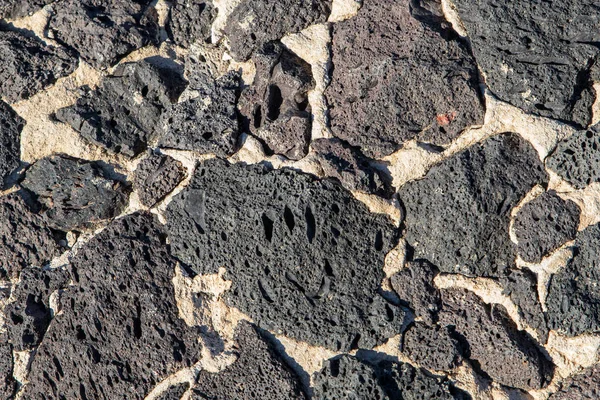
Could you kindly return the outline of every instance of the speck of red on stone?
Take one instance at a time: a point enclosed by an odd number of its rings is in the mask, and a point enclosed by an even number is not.
[[[448,125],[451,122],[455,119],[457,115],[456,111],[452,111],[445,114],[439,114],[436,119],[437,119],[437,123],[442,126]]]

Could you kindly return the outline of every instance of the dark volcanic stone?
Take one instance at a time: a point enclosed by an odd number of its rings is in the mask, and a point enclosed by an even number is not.
[[[597,151],[600,147],[600,125],[596,125],[587,131],[579,131],[559,143],[553,153],[549,155],[545,164],[577,189],[582,189],[595,182],[600,182],[600,158]]]
[[[404,333],[401,351],[413,361],[425,368],[438,371],[451,370],[458,366],[462,358],[460,352],[461,348],[459,342],[455,339],[451,337],[450,332],[447,327],[440,327],[436,325],[431,325],[421,322],[417,322]]]
[[[52,232],[48,227],[46,216],[31,213],[18,192],[0,197],[0,278],[8,277],[17,278],[22,268],[29,266],[36,266],[40,267],[59,254],[59,249]]]
[[[453,327],[456,335],[464,340],[463,346],[468,349],[467,354],[477,367],[499,384],[524,390],[539,389],[546,386],[551,380],[553,373],[553,365],[543,354],[534,340],[525,331],[519,331],[502,306],[496,304],[491,308],[473,293],[463,289],[446,289],[441,291],[443,296],[443,308],[440,314],[440,324]]]
[[[413,139],[441,146],[448,144],[466,127],[483,123],[484,111],[478,93],[478,74],[476,64],[466,45],[458,40],[454,32],[443,27],[443,19],[435,16],[410,15],[418,1],[366,0],[357,16],[333,25],[332,61],[333,67],[330,84],[326,90],[333,134],[355,146],[360,146],[367,157],[380,158],[401,148],[404,142]]]
[[[207,399],[218,400],[241,399],[281,400],[294,399],[308,399],[303,392],[299,378],[284,361],[269,341],[263,335],[258,328],[245,321],[241,321],[236,330],[235,339],[237,343],[238,357],[236,361],[224,370],[216,374],[204,370],[200,371],[195,388],[195,395],[192,399]]]
[[[190,386],[189,383],[181,383],[171,387],[165,392],[156,398],[156,400],[180,400],[182,397],[188,390]]]
[[[262,328],[281,333],[294,339],[340,351],[356,348],[370,348],[401,332],[404,321],[404,311],[385,302],[377,292],[383,279],[384,256],[397,244],[396,231],[391,221],[381,214],[371,214],[366,207],[338,184],[329,180],[318,180],[312,176],[288,169],[271,170],[264,165],[247,166],[218,160],[210,160],[199,164],[190,185],[173,199],[166,212],[168,230],[173,254],[199,274],[216,273],[221,266],[227,268],[225,278],[232,281],[232,287],[224,296],[226,302],[244,311]]]
[[[149,214],[136,213],[115,221],[83,247],[73,259],[71,267],[74,284],[64,292],[61,300],[62,312],[56,315],[36,353],[28,378],[30,382],[24,389],[24,398],[33,399],[47,398],[130,399],[143,399],[156,384],[170,375],[197,362],[199,358],[198,332],[179,319],[172,280],[176,263],[168,253],[159,223]]]
[[[161,65],[155,59],[146,59],[138,62],[121,64],[112,75],[104,78],[99,88],[88,92],[77,100],[76,104],[58,110],[56,114],[57,119],[70,125],[86,139],[111,151],[132,157],[142,152],[153,139],[163,130],[161,116],[171,108],[185,87],[185,83],[182,76],[174,70]]]
[[[16,383],[13,378],[13,362],[12,345],[9,343],[5,334],[0,334],[0,398],[5,399],[12,399],[12,396],[16,388]]]
[[[180,162],[167,155],[151,153],[149,157],[140,162],[134,173],[134,186],[137,190],[140,201],[147,207],[151,207],[163,199],[167,194],[171,193],[186,176],[186,170]]]
[[[243,0],[228,17],[225,31],[230,43],[231,55],[238,60],[247,60],[255,50],[261,48],[264,44],[281,38],[286,34],[299,32],[311,25],[326,22],[331,10],[331,0],[282,0],[273,2],[269,0]]]
[[[47,4],[48,4],[55,0],[3,0],[0,4],[0,19],[14,19],[28,15],[40,9]]]
[[[38,267],[28,267],[21,272],[19,283],[14,286],[11,297],[14,301],[7,306],[4,311],[7,318],[7,330],[9,338],[16,351],[31,350],[40,344],[53,316],[50,307],[50,296],[53,292],[64,288],[69,280],[67,274],[61,270],[45,270]]]
[[[26,121],[22,118],[6,103],[0,100],[0,187],[5,185],[6,179],[13,171],[19,167],[20,163],[20,136]]]
[[[414,368],[410,364],[388,361],[381,361],[377,363],[370,363],[349,355],[343,355],[326,361],[324,368],[313,376],[313,386],[314,394],[313,398],[323,400],[414,400],[446,399],[450,400],[455,398],[450,392],[450,385],[441,378],[431,376],[422,370]]]
[[[252,58],[256,66],[256,74],[253,84],[244,89],[240,98],[240,111],[246,121],[246,128],[252,133],[264,141],[270,151],[283,155],[294,160],[302,159],[307,153],[311,134],[312,124],[307,92],[315,87],[315,83],[310,65],[278,42],[272,42],[264,45]]]
[[[517,251],[509,236],[510,212],[536,184],[547,184],[548,177],[536,152],[530,144],[516,134],[501,134],[468,148],[434,166],[423,179],[406,184],[398,192],[406,211],[406,239],[414,248],[415,258],[424,258],[432,262],[443,272],[454,272],[478,276],[497,276],[505,268],[514,266]]]
[[[175,44],[186,48],[196,41],[202,41],[206,42],[210,41],[212,24],[217,14],[217,10],[213,7],[212,0],[175,0],[172,5],[166,27],[169,36]]]
[[[546,302],[549,327],[569,336],[574,336],[589,332],[596,332],[600,330],[600,288],[598,284],[600,277],[600,223],[588,227],[577,235],[574,246],[576,250],[574,256],[570,261],[567,266],[552,276],[549,286]]]
[[[348,189],[374,194],[388,198],[392,196],[394,191],[391,186],[390,180],[386,175],[370,164],[368,159],[356,148],[350,146],[341,140],[335,138],[333,139],[317,139],[311,142],[311,148],[313,152],[313,158],[320,166],[323,170],[325,176],[336,178]]]
[[[123,183],[110,178],[99,162],[92,162],[60,156],[51,156],[38,161],[27,170],[22,186],[34,194],[36,200],[41,203],[46,210],[46,214],[52,226],[65,231],[76,229],[90,228],[101,222],[115,217],[123,211],[128,201],[128,188],[124,187]]]
[[[549,396],[549,400],[597,400],[600,396],[600,366],[596,366],[587,369],[580,374],[571,377],[561,384],[561,389]]]
[[[541,0],[522,2],[507,2],[503,0],[456,0],[455,4],[466,28],[478,63],[486,77],[486,83],[499,98],[525,110],[543,116],[573,121],[585,126],[591,121],[591,106],[595,96],[587,96],[585,92],[590,70],[598,53],[595,43],[600,41],[600,16],[597,3],[592,0],[571,1],[558,3]]]
[[[543,257],[575,237],[579,223],[580,208],[571,200],[564,200],[557,195],[555,191],[549,191],[542,194],[522,207],[516,216],[513,226],[518,242],[518,252],[523,260],[533,263],[540,263]]]
[[[440,271],[433,265],[425,260],[417,260],[413,262],[408,262],[404,268],[390,278],[392,287],[402,301],[415,312],[415,315],[424,319],[425,321],[432,322],[434,314],[441,308],[441,299],[439,290],[433,284],[433,280]]]
[[[154,7],[150,6],[151,0],[124,1],[120,0],[60,0],[53,3],[52,8],[53,12],[48,22],[48,27],[50,36],[62,43],[73,48],[80,54],[81,58],[94,67],[99,68],[109,67],[131,52],[152,43],[157,42],[158,16]]]
[[[26,99],[54,83],[59,78],[70,74],[77,68],[78,62],[76,55],[63,49],[45,45],[41,40],[24,35],[18,32],[0,30],[0,96],[9,103],[14,103],[20,100]]]

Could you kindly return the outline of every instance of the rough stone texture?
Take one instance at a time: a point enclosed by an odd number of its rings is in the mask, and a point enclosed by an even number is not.
[[[319,164],[323,171],[325,176],[338,179],[346,189],[375,194],[389,199],[394,193],[388,176],[370,164],[368,159],[356,148],[350,146],[341,140],[335,138],[333,139],[317,139],[311,142],[311,149],[313,153],[313,159]]]
[[[571,377],[562,383],[562,388],[550,396],[548,400],[594,400],[600,398],[600,366],[596,366],[587,369],[580,374]]]
[[[588,96],[590,70],[598,53],[595,43],[600,40],[600,18],[596,3],[591,0],[585,0],[559,3],[540,0],[525,2],[506,2],[502,0],[455,0],[459,15],[466,28],[478,63],[486,77],[486,83],[499,98],[534,114],[571,121],[587,126],[591,118],[591,107],[595,96]]]
[[[168,111],[177,100],[185,86],[184,78],[175,70],[160,64],[158,58],[150,58],[134,63],[120,64],[112,76],[105,77],[98,89],[92,91],[88,90],[74,105],[60,109],[56,114],[57,119],[70,125],[86,139],[113,152],[132,157],[144,151],[150,141],[157,137],[162,131],[162,114]]]
[[[73,53],[64,49],[46,45],[39,39],[17,32],[0,30],[0,96],[10,104],[28,98],[51,85],[59,78],[70,74],[77,68],[78,60]]]
[[[286,34],[299,32],[311,25],[326,22],[331,10],[331,0],[283,0],[274,2],[269,0],[242,0],[228,17],[225,32],[230,44],[230,51],[233,57],[238,60],[247,60],[253,52],[262,47],[266,43],[280,39]]]
[[[21,142],[20,138],[22,130],[26,123],[24,119],[19,116],[8,104],[0,100],[0,187],[5,186],[7,177],[20,165],[20,146]]]
[[[241,321],[236,330],[235,339],[237,343],[237,360],[223,371],[217,374],[205,371],[200,371],[192,400],[211,399],[217,400],[238,399],[284,400],[291,399],[307,399],[298,377],[285,362],[265,336],[258,328],[245,321]]]
[[[35,266],[40,267],[59,254],[59,248],[52,231],[48,227],[46,216],[35,214],[29,210],[18,192],[4,196],[0,197],[0,278],[17,278],[22,269],[28,266]]]
[[[72,260],[71,271],[74,283],[62,296],[62,312],[55,317],[42,342],[33,361],[29,378],[30,382],[24,389],[23,398],[33,399],[46,398],[75,398],[142,399],[160,381],[172,374],[197,362],[199,358],[198,332],[179,320],[172,280],[176,263],[168,253],[160,226],[150,214],[136,213],[116,221],[87,243]]]
[[[467,47],[447,25],[441,16],[427,12],[419,6],[419,1],[372,0],[364,3],[357,16],[334,25],[333,30],[331,83],[326,90],[333,134],[355,146],[360,146],[367,157],[380,158],[401,148],[404,142],[413,139],[438,145],[448,145],[466,127],[483,123],[484,110],[478,95],[478,74],[475,62]],[[432,2],[435,13],[441,14],[441,8],[437,2]]]
[[[210,42],[211,34],[211,26],[217,14],[217,10],[213,5],[212,0],[175,0],[172,5],[166,27],[169,36],[177,46],[188,47],[193,43],[197,41]]]
[[[422,367],[432,370],[441,371],[448,371],[457,367],[462,359],[461,351],[464,351],[457,340],[451,336],[449,329],[445,327],[441,327],[420,322],[416,322],[413,326],[408,329],[404,334],[401,350],[411,360],[417,363]]]
[[[48,22],[49,34],[56,40],[75,49],[86,62],[97,68],[105,68],[112,65],[131,52],[144,46],[157,42],[158,22],[158,16],[150,0],[123,1],[119,0],[60,0],[53,3],[52,7],[53,11]]]
[[[559,143],[554,151],[550,154],[546,160],[546,165],[576,188],[581,189],[586,188],[590,183],[600,182],[600,157],[598,151],[600,147],[600,126],[597,125],[586,131],[579,131]]]
[[[171,387],[165,392],[156,398],[156,400],[180,400],[182,397],[190,387],[189,383],[180,383],[182,384],[175,385]]]
[[[246,87],[243,91],[240,98],[240,111],[244,118],[245,128],[265,142],[270,151],[287,157],[294,160],[302,159],[307,153],[311,135],[312,124],[310,110],[308,103],[308,91],[313,89],[315,85],[310,65],[278,42],[264,44],[252,58],[256,66],[256,74],[253,85]]]
[[[65,231],[91,228],[103,221],[116,217],[125,209],[128,201],[129,190],[122,182],[112,179],[108,174],[108,168],[97,162],[91,162],[58,155],[48,157],[38,161],[27,170],[22,186],[33,194],[35,199],[42,205],[51,226]]]
[[[13,365],[12,346],[8,341],[6,335],[0,333],[0,398],[5,399],[11,399],[16,387],[16,383],[13,378]]]
[[[441,299],[439,290],[433,284],[433,279],[439,272],[438,268],[425,260],[418,260],[406,263],[405,267],[390,278],[392,287],[402,301],[410,308],[414,311],[416,316],[428,322],[433,322],[435,314],[441,307]]]
[[[171,193],[186,176],[186,170],[180,162],[167,155],[152,153],[148,157],[141,161],[135,171],[133,183],[137,191],[141,203],[148,207],[152,207],[158,202],[162,200],[167,194]]]
[[[54,0],[3,0],[0,4],[0,19],[13,19],[25,16],[37,11]]]
[[[598,283],[600,276],[600,258],[598,254],[600,243],[600,224],[594,224],[578,234],[575,243],[576,252],[566,267],[553,275],[549,285],[546,302],[549,327],[569,336],[574,336],[589,332],[597,332],[600,328],[600,290]]]
[[[398,191],[405,208],[406,239],[414,248],[415,258],[424,258],[432,262],[443,272],[454,272],[478,276],[498,276],[505,268],[514,266],[516,249],[509,237],[508,231],[511,211],[536,184],[547,184],[548,177],[536,152],[530,144],[515,134],[502,134],[470,147],[441,162],[432,168],[423,179],[406,184]]]
[[[463,289],[444,289],[442,293],[444,306],[440,314],[440,324],[453,327],[456,336],[463,340],[462,345],[468,349],[468,357],[473,360],[476,367],[500,384],[525,390],[538,389],[546,386],[552,378],[554,365],[542,354],[534,340],[525,331],[519,331],[502,306],[496,304],[491,308],[473,293]]]
[[[289,169],[271,170],[263,165],[248,166],[217,160],[210,160],[199,164],[191,184],[173,199],[165,213],[173,254],[200,274],[215,273],[221,266],[226,269],[225,279],[233,281],[232,287],[224,296],[226,301],[249,315],[261,328],[279,332],[295,339],[341,351],[357,348],[370,348],[402,331],[404,312],[388,303],[377,293],[383,278],[384,257],[397,243],[396,231],[388,217],[371,213],[338,184],[329,180],[321,180]]]

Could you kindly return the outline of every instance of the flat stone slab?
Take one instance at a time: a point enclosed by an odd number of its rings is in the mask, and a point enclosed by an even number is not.
[[[166,24],[166,29],[172,41],[179,46],[187,48],[196,41],[203,42],[210,42],[212,24],[217,15],[217,10],[213,5],[211,0],[177,0],[173,2],[169,12],[169,18]]]
[[[450,330],[446,327],[442,327],[421,322],[417,322],[404,333],[401,350],[410,360],[415,362],[422,367],[436,371],[450,371],[459,366],[463,358],[465,351],[458,340],[452,337]]]
[[[162,200],[178,186],[185,177],[187,173],[185,168],[182,163],[167,155],[161,154],[151,153],[148,157],[141,161],[134,173],[133,183],[141,203],[148,207],[152,207],[157,203]]]
[[[20,166],[20,155],[21,133],[27,121],[22,118],[4,101],[0,100],[0,120],[2,123],[0,126],[0,186],[5,186],[9,175]]]

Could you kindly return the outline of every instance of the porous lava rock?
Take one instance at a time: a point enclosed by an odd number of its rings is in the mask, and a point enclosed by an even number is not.
[[[193,400],[210,399],[218,400],[235,399],[262,399],[267,400],[308,399],[303,390],[298,376],[285,362],[262,332],[255,326],[242,320],[236,329],[235,333],[237,360],[220,373],[212,373],[205,370],[200,371],[194,391]]]
[[[150,0],[123,1],[119,0],[58,0],[53,3],[48,24],[49,35],[59,42],[76,50],[82,59],[94,67],[104,69],[115,64],[119,60],[133,51],[143,47],[157,42],[158,24],[158,15]]]
[[[211,37],[211,26],[217,14],[217,10],[213,5],[212,0],[175,0],[172,4],[169,13],[169,18],[166,25],[167,32],[175,44],[187,48],[196,41],[209,42]]]
[[[447,145],[467,127],[483,123],[484,111],[478,92],[478,74],[475,62],[467,47],[443,20],[440,2],[432,1],[432,12],[425,11],[417,1],[372,0],[364,3],[357,16],[333,25],[331,83],[326,90],[333,135],[361,148],[366,155],[373,158],[381,158],[401,148],[404,142],[412,139],[440,146]]]
[[[38,38],[27,36],[20,32],[0,30],[0,96],[10,104],[28,98],[51,85],[59,78],[70,74],[77,68],[78,60],[75,54],[62,48],[46,45]]]
[[[510,212],[536,184],[547,185],[548,177],[533,147],[517,134],[501,134],[474,145],[454,155],[431,168],[424,178],[404,185],[399,191],[399,196],[404,206],[406,215],[404,222],[406,239],[414,249],[415,257],[429,260],[443,272],[458,273],[474,276],[497,276],[508,267],[515,267],[516,249],[509,236]]]
[[[597,399],[600,395],[600,366],[593,366],[595,367],[588,368],[581,373],[570,377],[563,382],[560,389],[549,396],[549,400],[590,400]]]
[[[485,76],[485,80],[491,91],[501,99],[534,114],[571,121],[587,127],[591,118],[591,108],[596,93],[590,93],[590,73],[599,51],[595,43],[600,40],[600,16],[595,2],[591,0],[582,0],[558,3],[539,0],[527,2],[506,2],[502,0],[456,0],[455,4],[459,15],[467,31],[477,61]]]
[[[114,218],[124,210],[128,202],[129,190],[122,181],[114,180],[109,176],[107,167],[97,162],[76,159],[61,155],[54,155],[39,160],[27,170],[22,186],[33,194],[34,199],[42,205],[52,227],[65,231],[91,228],[103,221]]]
[[[175,189],[186,176],[186,170],[180,162],[169,156],[164,154],[157,154],[152,152],[149,156],[140,162],[134,173],[134,178],[133,182],[138,194],[141,203],[148,207],[152,207]]]
[[[462,360],[461,354],[464,350],[459,342],[451,336],[450,330],[446,327],[441,327],[437,325],[432,325],[422,322],[417,322],[404,333],[401,348],[402,353],[421,366],[430,370],[441,371],[448,371],[457,367]]]
[[[520,209],[515,218],[513,226],[518,243],[518,254],[525,261],[532,263],[540,263],[543,257],[575,237],[579,223],[580,210],[576,203],[570,200],[564,200],[553,191],[547,191],[526,204]]]
[[[548,360],[540,350],[536,342],[524,331],[519,331],[515,323],[511,320],[503,306],[495,304],[490,307],[474,294],[464,289],[453,289],[442,289],[443,303],[443,308],[439,314],[441,325],[452,327],[456,335],[463,340],[463,346],[467,349],[467,354],[481,372],[490,377],[493,381],[506,386],[527,390],[533,390],[545,387],[551,380],[554,368],[552,362]]]
[[[239,102],[240,112],[244,116],[246,128],[265,143],[270,151],[285,156],[290,159],[297,160],[303,158],[307,153],[311,135],[312,122],[308,100],[308,92],[313,89],[315,85],[310,64],[303,60],[278,42],[270,42],[261,47],[252,57],[256,68],[256,73],[253,84],[244,88]]]
[[[54,0],[4,0],[0,5],[0,19],[14,19],[22,17],[31,14],[36,11],[37,11],[46,5],[51,3]]]
[[[600,158],[598,150],[600,147],[600,125],[597,125],[586,131],[579,131],[568,137],[559,143],[555,149],[546,159],[546,165],[577,189],[582,189],[593,183],[600,182]]]
[[[171,386],[169,389],[156,398],[158,400],[181,400],[182,396],[188,391],[190,387],[189,383],[186,382]]]
[[[13,377],[13,369],[14,365],[13,361],[12,346],[8,341],[8,339],[5,334],[0,334],[0,397],[3,399],[12,399],[16,388],[16,383]]]
[[[73,284],[61,295],[62,311],[55,316],[32,362],[28,385],[23,390],[23,398],[78,398],[143,399],[156,384],[172,374],[196,363],[200,357],[197,330],[189,327],[179,318],[172,281],[176,261],[169,255],[161,226],[151,214],[135,213],[115,221],[81,248],[71,261]]]
[[[20,146],[21,142],[20,137],[26,121],[22,118],[4,101],[0,100],[0,187],[4,186],[9,175],[20,166]]]
[[[163,130],[162,121],[162,114],[168,111],[177,100],[185,87],[185,81],[178,71],[163,64],[156,58],[149,58],[136,62],[120,64],[111,76],[106,76],[96,90],[88,90],[79,98],[75,104],[61,109],[56,112],[57,119],[68,124],[86,139],[113,152],[129,157],[135,156],[145,150],[149,142],[158,137]]]
[[[401,332],[404,322],[404,311],[386,302],[378,293],[383,277],[384,256],[397,244],[397,232],[388,216],[372,213],[339,184],[330,180],[318,180],[312,176],[289,169],[273,170],[262,164],[249,166],[214,159],[200,163],[188,187],[173,198],[165,214],[173,254],[199,274],[215,274],[223,266],[226,270],[225,279],[232,281],[232,286],[223,296],[226,302],[248,314],[261,328],[282,333],[291,338],[339,351],[355,348],[370,348]]]
[[[282,0],[274,2],[269,0],[242,0],[227,18],[225,33],[229,41],[231,54],[238,61],[246,60],[258,49],[266,43],[280,39],[286,34],[297,33],[311,25],[326,22],[331,10],[331,0]]]

